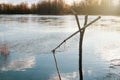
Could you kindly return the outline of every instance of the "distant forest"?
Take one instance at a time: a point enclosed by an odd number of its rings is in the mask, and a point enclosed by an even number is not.
[[[120,0],[118,4],[119,5],[113,5],[112,0],[102,0],[101,4],[97,3],[93,0],[85,0],[82,2],[74,2],[70,5],[65,3],[65,1],[63,0],[47,0],[49,1],[44,1],[40,2],[40,1],[36,4],[31,4],[31,6],[27,5],[29,4],[24,2],[16,5],[10,4],[7,3],[7,4],[4,3],[0,4],[0,14],[33,14],[48,15],[63,15],[72,14],[72,10],[76,11],[77,13],[82,15],[83,14],[98,15],[120,15]]]

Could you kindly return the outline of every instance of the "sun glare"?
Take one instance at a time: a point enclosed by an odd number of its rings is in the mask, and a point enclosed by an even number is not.
[[[113,4],[114,6],[118,6],[119,4],[119,0],[113,0]]]
[[[66,0],[64,1],[68,4],[72,4],[74,2],[81,2],[83,0]]]

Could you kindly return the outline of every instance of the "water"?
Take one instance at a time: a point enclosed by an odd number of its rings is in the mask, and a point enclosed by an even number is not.
[[[8,44],[10,53],[9,55],[5,57],[1,55],[0,56],[0,80],[16,80],[14,79],[21,80],[58,80],[58,76],[57,75],[54,60],[51,51],[53,49],[68,36],[78,30],[75,20],[74,16],[49,16],[29,15],[0,15],[0,46],[5,43]],[[98,21],[89,27],[87,28],[84,39],[83,50],[83,68],[84,80],[120,80],[120,53],[119,55],[120,49],[120,17],[118,16],[102,16],[102,19]],[[62,77],[62,80],[77,80],[79,79],[78,72],[78,58],[79,34],[72,38],[57,50],[56,56],[58,61],[59,66]],[[84,18],[83,16],[79,16],[80,21],[81,25],[82,26],[84,22]],[[98,16],[90,16],[89,18],[89,22],[97,17]]]

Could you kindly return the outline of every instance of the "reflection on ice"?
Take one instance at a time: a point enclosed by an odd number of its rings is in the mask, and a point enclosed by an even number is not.
[[[120,49],[120,47],[118,43],[117,45],[118,41],[116,44],[113,44],[109,45],[111,44],[106,44],[106,46],[103,46],[102,51],[101,49],[102,52],[100,54],[102,59],[106,61],[109,61],[115,59],[119,59],[120,57],[120,53],[119,55]]]
[[[61,73],[61,76],[62,80],[78,80],[78,72],[75,72],[71,73]],[[49,80],[59,80],[59,79],[57,75],[53,75],[52,78],[51,76]]]
[[[110,63],[110,68],[118,71],[116,71],[116,72],[120,71],[120,59],[114,59],[110,61],[111,65]]]
[[[119,75],[112,73],[107,73],[104,77],[96,78],[96,80],[120,80],[120,75]]]
[[[5,59],[1,60],[1,61],[0,64],[1,62],[0,69],[2,71],[23,71],[28,68],[32,68],[35,64],[35,58],[33,57],[25,57],[23,58],[15,59],[9,60],[11,59],[7,60],[3,60]],[[9,56],[8,55],[8,57],[9,57]],[[1,63],[2,62],[4,63]]]
[[[115,60],[111,60],[111,64],[115,66],[120,66],[120,59],[113,59]]]

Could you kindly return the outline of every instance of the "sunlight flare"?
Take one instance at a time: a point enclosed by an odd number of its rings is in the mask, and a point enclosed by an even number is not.
[[[119,2],[120,0],[113,0],[112,2],[114,6],[118,6],[119,4]]]
[[[66,0],[64,1],[68,4],[72,4],[74,2],[80,2],[84,0]]]

